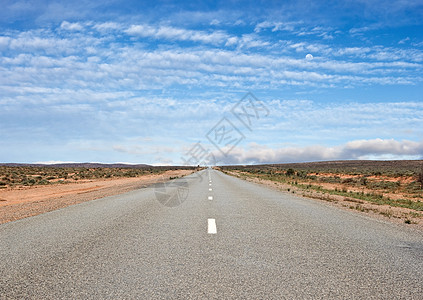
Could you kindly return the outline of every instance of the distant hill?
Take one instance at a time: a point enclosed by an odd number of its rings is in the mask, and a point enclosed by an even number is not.
[[[323,161],[315,162],[293,163],[270,164],[250,165],[244,165],[224,166],[223,168],[229,169],[234,168],[238,169],[242,167],[248,169],[248,168],[255,169],[265,168],[286,169],[290,168],[298,170],[311,171],[315,172],[318,171],[322,172],[326,171],[353,172],[357,171],[362,172],[378,172],[387,173],[391,172],[398,173],[414,172],[416,174],[420,171],[423,164],[423,160],[347,160],[342,161]]]
[[[62,168],[66,167],[73,168],[148,168],[152,167],[151,165],[143,164],[125,164],[117,163],[113,164],[93,163],[69,163],[47,164],[36,164],[14,163],[0,163],[0,166],[13,166],[20,167],[18,166],[40,167],[53,167]]]

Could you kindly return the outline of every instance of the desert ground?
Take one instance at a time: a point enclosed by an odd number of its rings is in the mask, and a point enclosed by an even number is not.
[[[370,216],[396,223],[405,223],[418,228],[423,228],[423,193],[421,180],[422,176],[423,161],[339,161],[337,162],[324,162],[289,164],[245,166],[234,166],[220,167],[224,172],[244,179],[266,185],[270,187],[290,193],[321,200],[344,209],[351,209]]]
[[[0,190],[0,224],[40,214],[75,204],[100,198],[124,193],[129,191],[146,187],[156,182],[184,176],[193,173],[193,170],[161,170],[154,172],[137,172],[140,174],[126,174],[137,177],[124,177],[124,175],[118,177],[103,178],[96,178],[92,174],[100,170],[94,169],[84,169],[85,177],[93,177],[86,179],[73,177],[75,172],[60,168],[55,169],[66,174],[66,180],[55,178],[49,179],[49,184],[44,183],[42,178],[37,179],[45,184],[26,184],[29,180],[25,181],[28,177],[40,177],[44,174],[50,178],[55,176],[48,176],[43,168],[20,168],[19,171],[13,168],[8,168],[6,172],[25,172],[24,179],[20,179],[15,183],[2,186]],[[110,176],[106,170],[102,170],[106,177]],[[52,169],[47,169],[47,173],[51,173]],[[117,174],[116,169],[110,172]],[[60,179],[64,181],[59,183]]]
[[[327,202],[328,204],[355,211],[392,222],[409,224],[414,227],[423,228],[423,193],[421,181],[423,161],[340,161],[328,162],[267,165],[227,166],[218,168],[229,174],[283,191]],[[0,224],[43,213],[75,204],[146,187],[160,180],[166,180],[190,174],[195,171],[195,167],[186,169],[155,167],[128,168],[72,167],[0,166]]]

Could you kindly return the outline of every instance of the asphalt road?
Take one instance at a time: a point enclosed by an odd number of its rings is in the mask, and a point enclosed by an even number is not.
[[[351,211],[344,211],[314,200],[305,199],[234,178],[213,170],[206,170],[172,182],[174,187],[157,186],[83,203],[34,217],[0,225],[0,299],[273,299],[423,299],[423,234],[408,227],[371,219]],[[175,199],[182,203],[174,207],[164,206],[172,204]]]

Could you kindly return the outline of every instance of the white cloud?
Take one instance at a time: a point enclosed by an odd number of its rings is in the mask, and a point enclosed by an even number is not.
[[[359,27],[351,28],[349,31],[350,34],[352,35],[363,34],[365,32],[369,31],[376,28],[369,26],[365,26],[363,27]]]
[[[273,33],[280,31],[284,31],[302,38],[309,36],[315,36],[323,39],[324,40],[332,40],[339,32],[333,30],[332,28],[319,26],[310,27],[305,25],[303,21],[292,22],[268,21],[257,23],[254,29],[254,33],[259,33],[268,29]]]
[[[238,21],[237,19],[234,23],[235,26],[241,26],[245,25],[245,21],[243,20],[238,19]]]
[[[251,48],[262,47],[262,48],[270,45],[270,43],[266,41],[263,41],[260,37],[255,34],[245,34],[239,39],[238,43],[238,47],[241,48]]]
[[[220,23],[220,21],[216,19],[213,19],[210,23],[210,25],[219,25]]]
[[[403,140],[405,141],[397,141],[393,139],[385,140],[377,138],[379,139],[367,140],[358,140],[349,142],[344,146],[342,150],[344,155],[349,155],[353,158],[366,156],[371,155],[385,155],[408,156],[423,156],[423,141],[418,142]]]
[[[400,44],[404,44],[409,41],[411,40],[409,39],[411,38],[407,37],[403,39],[402,39],[397,43]]]
[[[72,23],[65,21],[63,21],[60,26],[61,29],[72,31],[79,31],[83,30],[84,27],[79,23]]]
[[[231,105],[244,90],[252,90],[266,97],[272,114],[248,136],[256,143],[248,148],[235,149],[231,159],[244,162],[286,159],[297,160],[334,159],[338,157],[411,157],[419,155],[419,140],[423,134],[423,110],[418,91],[422,84],[423,56],[418,39],[415,35],[393,43],[372,36],[370,30],[379,29],[378,37],[388,31],[375,25],[344,32],[329,27],[331,22],[314,22],[320,26],[282,20],[294,20],[289,12],[273,11],[274,19],[259,23],[253,20],[266,17],[265,13],[248,17],[248,13],[221,10],[206,12],[184,11],[181,6],[169,16],[157,17],[160,11],[138,14],[125,18],[116,11],[107,10],[114,18],[96,16],[104,8],[104,3],[84,3],[76,8],[69,4],[52,4],[44,8],[50,16],[42,15],[31,21],[22,15],[26,30],[8,17],[0,37],[0,134],[3,142],[2,157],[11,157],[17,151],[28,151],[18,143],[32,141],[49,146],[48,136],[62,147],[70,138],[75,141],[71,153],[86,140],[95,139],[99,144],[82,149],[106,157],[114,155],[120,159],[130,161],[136,156],[149,156],[150,160],[177,161],[180,155],[148,139],[151,134],[168,140],[161,145],[177,145],[172,149],[182,149],[185,144],[202,136]],[[115,21],[90,21],[80,8],[85,5],[97,10],[91,19]],[[73,156],[43,156],[32,156],[37,160],[71,160]],[[145,138],[137,142],[125,140],[122,136]],[[307,99],[287,101],[300,93]],[[392,103],[395,94],[404,102]],[[101,147],[105,140],[113,140],[113,144]],[[315,54],[314,60],[304,59],[308,54]],[[282,100],[268,100],[280,96]],[[392,85],[385,90],[381,85]],[[334,43],[326,41],[335,37]],[[351,103],[356,99],[363,103]]]
[[[239,41],[238,37],[230,37],[229,39],[228,37],[226,44],[225,42],[225,46],[233,46],[238,44],[238,39]]]
[[[9,45],[10,41],[11,38],[6,36],[0,36],[0,49],[5,48]]]
[[[405,140],[401,141],[393,140],[374,139],[372,140],[358,140],[349,142],[340,146],[330,147],[319,145],[300,147],[286,147],[277,149],[273,149],[256,144],[252,144],[247,148],[234,148],[226,157],[220,152],[214,152],[216,158],[219,163],[230,164],[247,164],[270,163],[299,162],[313,161],[332,160],[365,159],[374,158],[372,159],[382,158],[388,156],[393,159],[419,159],[423,158],[423,141],[417,142]]]
[[[123,26],[120,24],[113,22],[106,22],[104,23],[93,24],[95,25],[92,27],[100,32],[105,33],[111,32],[115,30],[119,30],[122,29]]]
[[[422,80],[420,77],[401,76],[405,69],[417,69],[419,65],[399,62],[391,63],[357,63],[329,60],[308,60],[259,54],[243,54],[238,52],[212,49],[196,49],[148,50],[132,48],[106,49],[96,46],[97,51],[89,50],[93,47],[87,47],[87,54],[96,56],[87,57],[76,55],[61,57],[18,53],[24,49],[41,46],[37,43],[12,43],[11,48],[15,51],[14,56],[1,58],[0,62],[5,69],[0,73],[3,85],[26,85],[49,86],[54,85],[96,89],[100,86],[109,88],[141,89],[158,88],[176,84],[215,86],[232,86],[236,84],[241,88],[264,87],[270,85],[274,88],[289,84],[326,86],[347,83],[351,85],[362,85],[374,83],[383,84],[414,84]],[[49,45],[75,44],[68,40],[61,40],[59,44],[51,41]],[[47,40],[40,44],[49,52]],[[61,51],[56,46],[50,51]]]
[[[256,25],[254,31],[258,33],[266,29],[270,28],[272,32],[279,31],[289,31],[291,32],[295,30],[298,25],[302,24],[302,22],[278,22],[268,21],[264,21],[257,24]]]
[[[133,36],[148,37],[159,39],[164,39],[185,41],[189,41],[200,42],[210,44],[223,44],[231,37],[223,31],[206,32],[197,30],[190,30],[168,26],[135,25],[131,25],[128,29],[125,30],[126,33]]]
[[[351,55],[358,56],[362,56],[370,52],[372,50],[368,47],[348,47],[344,48],[341,48],[337,50],[336,54],[342,56],[347,56]]]
[[[49,106],[47,110],[62,113],[84,111],[95,113],[95,105],[128,114],[129,107],[142,117],[171,115],[166,105],[174,106],[163,97],[156,98],[156,103],[135,102],[140,93],[153,93],[159,89],[182,88],[189,93],[198,88],[214,91],[229,88],[234,91],[249,89],[266,89],[279,90],[285,86],[328,87],[341,87],[347,85],[353,87],[377,84],[417,84],[423,80],[420,74],[422,67],[419,63],[403,61],[375,61],[338,59],[328,54],[338,49],[326,49],[323,44],[289,43],[305,50],[316,49],[319,56],[311,61],[303,59],[307,52],[298,56],[293,50],[284,56],[264,51],[248,51],[248,46],[264,46],[258,34],[251,34],[238,37],[234,36],[226,40],[234,45],[245,43],[245,47],[238,47],[232,50],[203,46],[185,47],[169,45],[152,49],[142,45],[120,44],[116,41],[115,32],[108,34],[108,30],[127,28],[122,25],[100,23],[86,26],[104,28],[105,35],[99,36],[89,30],[82,32],[61,32],[59,37],[56,31],[38,30],[23,32],[3,38],[6,50],[0,60],[0,87],[2,94],[0,101],[3,111],[18,110],[25,104],[37,104]],[[409,125],[410,121],[400,123],[401,109],[406,109],[408,116],[413,116],[421,125],[421,118],[415,114],[421,112],[421,107],[415,110],[384,103],[366,113],[363,106],[333,107],[334,114],[328,113],[328,106],[320,110],[309,103],[294,110],[297,116],[284,112],[280,117],[287,117],[298,126],[302,126],[303,133],[307,131],[304,126],[317,126],[329,128],[339,128],[341,114],[344,123],[348,120],[349,130],[355,134],[353,138],[381,136],[389,137],[388,133],[379,136],[375,130],[384,130],[383,126],[375,126],[384,121],[365,118],[387,114],[386,122],[392,124],[389,128]],[[155,36],[168,39],[174,37],[195,39],[199,31],[184,30],[168,26],[148,27],[146,32]],[[196,114],[207,117],[208,112],[218,113],[222,110],[215,106],[204,109],[193,109],[173,110],[178,115],[191,117]],[[344,48],[343,56],[366,55],[380,49],[375,47],[361,48]],[[355,122],[366,123],[373,128],[372,134],[366,135],[367,130]],[[274,120],[274,128],[283,129],[287,126],[281,120]],[[139,27],[132,27],[135,31],[143,32]],[[274,115],[279,114],[275,107]],[[367,104],[368,110],[373,104]]]
[[[204,44],[235,46],[232,50],[203,46],[185,47],[172,44],[152,50],[143,46],[127,44],[120,44],[116,41],[115,30],[126,28],[121,24],[111,22],[89,24],[83,23],[105,34],[99,37],[88,31],[82,33],[66,32],[57,37],[55,31],[43,30],[34,30],[0,38],[0,46],[7,50],[0,60],[0,65],[4,68],[0,75],[3,85],[14,86],[34,84],[44,86],[65,84],[74,88],[88,88],[96,89],[100,87],[134,89],[162,88],[174,84],[214,86],[216,87],[235,86],[242,88],[268,87],[277,88],[288,85],[297,85],[326,87],[337,86],[352,86],[372,84],[416,84],[423,80],[419,74],[422,66],[418,61],[423,59],[423,53],[417,50],[384,48],[378,46],[368,47],[330,48],[326,45],[315,43],[285,41],[284,56],[277,52],[267,52],[268,48],[273,46],[256,33],[232,36],[222,31],[213,31],[209,32],[179,28],[170,26],[134,25],[127,27],[126,32],[133,36],[143,36],[167,40],[195,41]],[[295,57],[294,51],[300,53],[319,53],[319,57],[311,61]],[[349,56],[367,58],[367,60],[349,60]],[[252,48],[261,48],[255,52],[248,50]]]

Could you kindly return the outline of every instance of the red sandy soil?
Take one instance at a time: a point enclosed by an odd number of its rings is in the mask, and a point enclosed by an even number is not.
[[[316,186],[320,186],[326,189],[335,190],[336,188],[341,189],[345,189],[348,191],[357,192],[372,193],[377,192],[385,196],[395,200],[403,199],[407,199],[413,201],[417,201],[417,199],[412,197],[413,195],[403,192],[396,192],[398,193],[383,191],[376,191],[368,188],[362,187],[353,187],[339,183],[323,183],[321,182],[317,183],[305,181],[298,181],[299,183],[304,184],[310,184]],[[401,185],[410,183],[415,179],[411,176],[394,177],[384,176],[368,176],[365,178],[381,181],[399,182]],[[316,176],[321,177],[330,177],[337,176],[342,179],[357,178],[364,177],[361,175],[351,175],[328,173],[321,173]],[[310,173],[310,175],[317,175],[314,173]]]
[[[72,183],[42,186],[24,186],[0,190],[0,224],[40,214],[75,204],[100,198],[119,194],[145,187],[160,180],[167,180],[171,177],[180,176],[185,176],[194,172],[191,170],[171,170],[161,174],[147,175],[134,178],[105,179],[89,180],[81,180]]]

